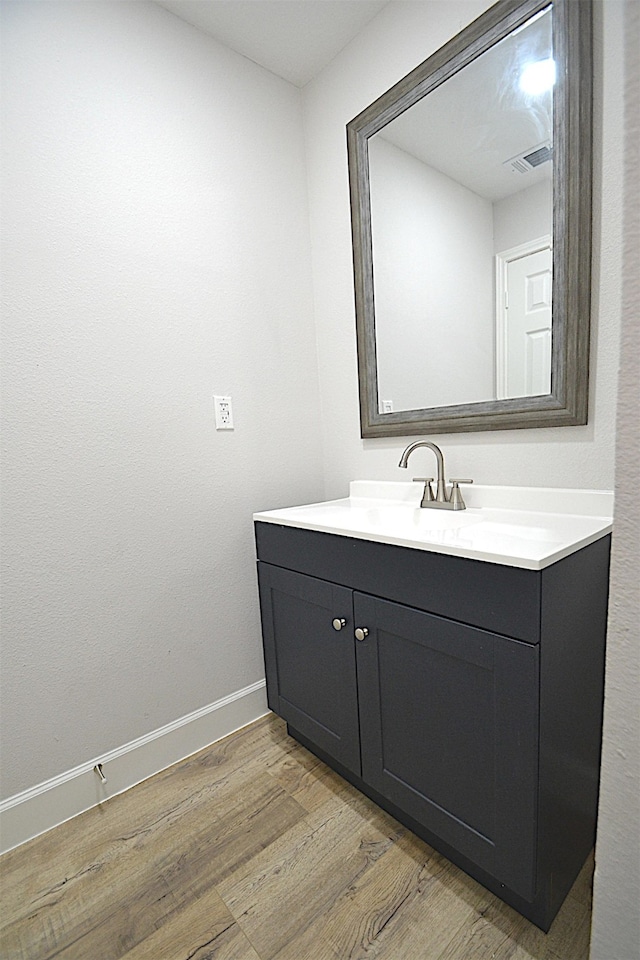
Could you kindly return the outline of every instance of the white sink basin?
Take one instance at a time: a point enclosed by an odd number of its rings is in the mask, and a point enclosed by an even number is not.
[[[292,508],[308,511],[308,517],[313,516],[324,523],[342,526],[346,523],[353,528],[357,527],[363,530],[396,530],[423,536],[430,530],[438,531],[443,529],[456,530],[479,521],[479,517],[467,510],[459,511],[424,509],[403,503],[397,504],[387,504],[382,501],[367,503],[362,500],[349,498],[341,501],[332,501],[302,508]]]
[[[541,569],[607,534],[612,529],[613,493],[606,491],[567,490],[561,489],[476,486],[464,489],[467,510],[455,511],[419,507],[423,485],[403,482],[353,481],[350,486],[350,498],[254,514],[254,520],[315,530],[328,533],[531,569]]]

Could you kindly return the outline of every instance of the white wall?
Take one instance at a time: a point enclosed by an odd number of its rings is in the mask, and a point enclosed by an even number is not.
[[[552,234],[552,186],[550,180],[545,180],[494,203],[493,210],[494,254],[500,253],[529,241]]]
[[[39,783],[258,680],[263,676],[251,519],[253,510],[321,498],[321,451],[300,98],[299,90],[223,47],[158,6],[141,2],[35,3],[25,1],[3,5],[4,132],[3,499],[2,789],[5,796]],[[214,432],[212,394],[231,393],[237,429],[227,433]]]
[[[364,441],[360,439],[345,124],[365,107],[491,4],[482,1],[452,0],[446,3],[406,3],[401,0],[388,5],[304,92],[316,315],[325,457],[326,495],[345,495],[350,478],[399,479],[397,461],[407,439]],[[614,424],[620,307],[621,115],[619,50],[620,32],[618,4],[604,4],[605,52],[597,51],[595,193],[594,294],[589,424],[582,427],[451,435],[440,435],[449,474],[473,477],[476,482],[606,488],[613,486]]]
[[[493,212],[491,203],[378,135],[369,141],[371,211],[379,391],[381,399],[392,399],[394,411],[486,400],[495,397],[493,271]]]
[[[638,957],[640,938],[640,592],[637,580],[640,566],[640,502],[637,491],[640,472],[640,432],[637,425],[640,408],[640,181],[637,160],[640,150],[640,65],[637,52],[640,47],[640,6],[635,2],[627,2],[625,25],[626,78],[625,97],[626,104],[624,242],[621,254],[623,270],[623,316],[616,447],[616,499],[611,578],[611,597],[608,630],[602,777],[597,841],[591,960],[634,960]]]

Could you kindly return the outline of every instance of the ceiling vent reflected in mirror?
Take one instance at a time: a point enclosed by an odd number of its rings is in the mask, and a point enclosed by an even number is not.
[[[512,158],[504,162],[503,166],[510,167],[515,171],[521,173],[527,173],[552,159],[552,150],[550,141],[546,141]]]

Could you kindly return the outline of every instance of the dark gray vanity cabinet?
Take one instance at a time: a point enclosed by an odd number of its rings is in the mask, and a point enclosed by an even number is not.
[[[593,844],[597,800],[609,538],[605,538],[542,571],[531,571],[266,523],[255,524],[269,707],[286,720],[291,734],[440,851],[537,924],[547,930]]]

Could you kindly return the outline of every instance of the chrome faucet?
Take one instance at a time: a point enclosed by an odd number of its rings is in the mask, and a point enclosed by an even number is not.
[[[425,486],[422,500],[420,504],[420,508],[429,508],[459,510],[467,509],[458,485],[462,483],[470,483],[474,481],[467,479],[451,479],[451,490],[447,492],[445,477],[444,458],[441,449],[432,442],[420,440],[411,444],[403,451],[398,467],[406,468],[411,454],[419,447],[425,447],[431,449],[436,456],[437,466],[436,495],[434,497],[431,485],[433,478],[412,478],[416,481],[424,482]]]

